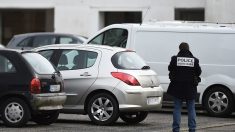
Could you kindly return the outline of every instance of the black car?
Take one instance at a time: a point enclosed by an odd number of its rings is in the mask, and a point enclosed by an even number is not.
[[[11,50],[3,48],[4,49],[0,49],[0,110],[1,118],[5,125],[11,127],[20,127],[24,125],[31,119],[39,124],[48,125],[56,121],[59,115],[59,110],[62,109],[64,103],[66,99],[66,95],[63,91],[63,81],[61,75],[53,66],[49,61],[39,54],[35,52],[29,51],[21,51]]]

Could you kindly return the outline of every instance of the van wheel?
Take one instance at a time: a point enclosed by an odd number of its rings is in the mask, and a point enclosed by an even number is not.
[[[38,124],[43,125],[49,125],[55,122],[56,122],[57,118],[58,120],[59,114],[59,110],[54,110],[50,111],[45,111],[38,113],[40,114],[32,115],[32,120]]]
[[[105,93],[100,93],[98,94],[97,94],[90,99],[88,103],[88,113],[89,117],[95,124],[100,125],[110,125],[114,123],[118,119],[119,115],[119,109],[118,104],[114,97],[109,94]]]
[[[146,119],[146,118],[148,114],[148,112],[136,112],[132,113],[122,113],[120,114],[120,118],[124,121],[129,124],[137,124],[141,122]]]
[[[1,113],[2,119],[5,125],[9,127],[21,127],[25,125],[28,121],[30,118],[30,111],[28,105],[22,99],[18,98],[8,98],[1,106]]]
[[[211,88],[206,94],[205,96],[204,103],[205,108],[209,114],[209,115],[219,117],[230,115],[233,111],[234,105],[233,97],[230,91],[227,89],[223,87],[216,86],[216,87]]]

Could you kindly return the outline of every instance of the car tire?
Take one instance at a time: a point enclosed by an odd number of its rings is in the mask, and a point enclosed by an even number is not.
[[[25,102],[25,101],[19,98],[8,98],[1,106],[1,116],[3,121],[6,126],[11,127],[21,127],[25,125],[28,121],[30,118],[30,111],[28,106]]]
[[[205,108],[210,116],[221,117],[227,116],[231,114],[233,112],[234,104],[233,96],[231,92],[227,89],[223,87],[217,86],[212,88],[205,94],[205,97],[203,103]]]
[[[59,110],[54,110],[50,111],[43,111],[38,114],[32,115],[32,120],[38,124],[43,125],[49,125],[55,122],[56,122],[57,118],[58,120],[59,114]]]
[[[93,123],[97,124],[98,125],[110,125],[114,123],[118,119],[119,115],[119,107],[117,102],[115,98],[109,94],[105,93],[99,93],[92,97],[91,98],[88,103],[88,110],[87,110],[89,117]]]
[[[131,113],[122,113],[120,114],[120,118],[124,121],[129,124],[137,124],[141,122],[146,119],[146,118],[148,114],[148,112],[135,112]]]

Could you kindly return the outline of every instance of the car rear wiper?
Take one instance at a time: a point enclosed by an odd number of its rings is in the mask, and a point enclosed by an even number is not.
[[[141,69],[143,70],[148,69],[150,69],[150,66],[143,66]]]

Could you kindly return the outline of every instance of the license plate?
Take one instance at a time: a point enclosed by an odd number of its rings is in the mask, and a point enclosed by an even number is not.
[[[50,85],[50,90],[51,92],[55,92],[60,91],[60,85]]]
[[[150,105],[160,104],[161,98],[162,97],[150,97],[148,98],[147,99],[147,104]]]

